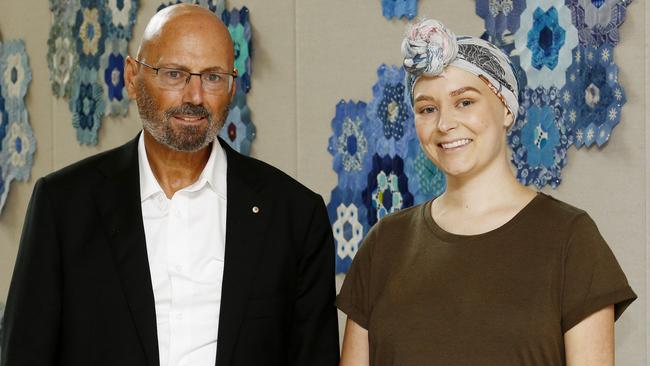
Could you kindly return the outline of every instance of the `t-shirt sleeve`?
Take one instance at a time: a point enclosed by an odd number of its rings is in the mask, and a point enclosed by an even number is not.
[[[370,282],[372,266],[372,254],[377,234],[378,226],[377,224],[370,231],[355,256],[348,272],[345,278],[340,292],[337,297],[336,302],[337,307],[351,319],[362,327],[368,330],[368,323],[370,312]]]
[[[636,299],[636,295],[629,285],[625,275],[611,250],[599,232],[593,220],[585,213],[576,218],[566,247],[564,261],[564,278],[562,302],[562,328],[564,333],[593,313],[609,305],[615,305],[615,318],[617,320],[630,303]]]

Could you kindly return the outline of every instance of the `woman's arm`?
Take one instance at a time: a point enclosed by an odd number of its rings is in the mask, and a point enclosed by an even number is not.
[[[352,320],[348,318],[346,323],[340,366],[369,366],[369,354],[368,331]]]
[[[564,335],[565,349],[567,366],[612,366],[615,364],[614,351],[614,306],[610,305],[600,310],[595,312],[567,331]]]

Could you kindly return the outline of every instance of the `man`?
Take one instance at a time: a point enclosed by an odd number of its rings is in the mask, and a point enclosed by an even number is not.
[[[136,60],[128,57],[124,75],[129,95],[136,100],[144,128],[143,133],[122,147],[94,156],[41,179],[36,184],[24,226],[6,310],[6,332],[3,346],[3,366],[32,365],[230,365],[337,365],[338,343],[332,238],[323,199],[279,171],[256,160],[239,155],[215,137],[222,126],[235,91],[232,42],[227,29],[213,13],[196,6],[183,4],[166,8],[154,16],[146,27]]]

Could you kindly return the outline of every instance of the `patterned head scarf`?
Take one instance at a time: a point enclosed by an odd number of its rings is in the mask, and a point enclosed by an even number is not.
[[[516,117],[518,109],[518,84],[509,57],[498,48],[490,43],[479,38],[467,36],[457,36],[438,21],[429,19],[421,21],[409,27],[402,43],[402,52],[404,59],[404,64],[407,74],[406,79],[408,98],[413,106],[413,89],[418,78],[423,75],[430,76],[439,76],[448,65],[458,67],[475,75],[485,82],[490,89],[496,94],[512,114]]]

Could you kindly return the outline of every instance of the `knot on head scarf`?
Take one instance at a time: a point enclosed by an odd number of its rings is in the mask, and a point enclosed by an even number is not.
[[[518,84],[509,57],[498,48],[490,43],[479,38],[467,36],[458,37],[437,20],[426,19],[410,26],[402,43],[402,52],[406,73],[406,86],[409,100],[413,106],[413,89],[418,78],[423,75],[430,76],[438,76],[443,72],[444,68],[451,65],[462,69],[475,75],[485,82],[488,86],[500,99],[512,114],[516,117],[518,109]]]

